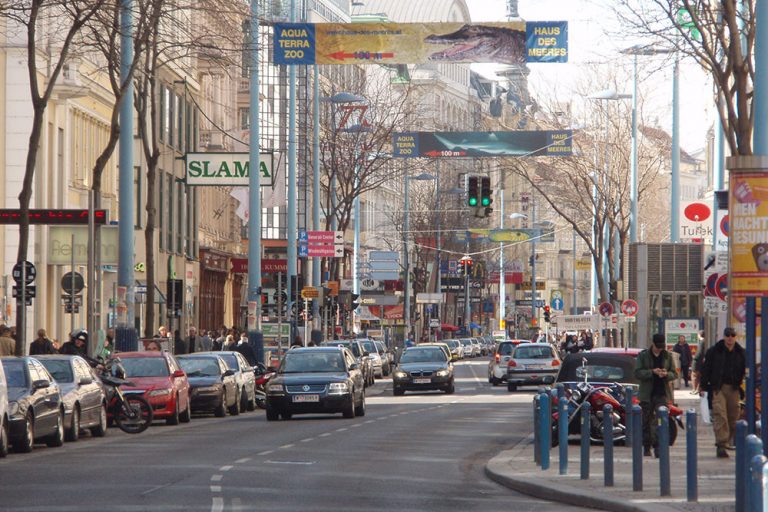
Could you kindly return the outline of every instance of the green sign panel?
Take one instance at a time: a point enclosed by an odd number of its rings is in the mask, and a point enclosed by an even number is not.
[[[207,186],[249,186],[249,153],[189,153],[185,155],[186,167],[186,185]],[[260,186],[271,186],[273,182],[273,153],[260,153]]]

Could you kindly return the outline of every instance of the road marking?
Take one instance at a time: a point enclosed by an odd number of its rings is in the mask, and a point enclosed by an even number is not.
[[[368,420],[363,423],[367,424],[373,423],[376,421],[374,420]]]
[[[221,491],[221,486],[215,485],[211,485],[210,488],[211,492],[216,493],[222,492]]]
[[[218,474],[216,475],[212,475],[211,477],[211,481],[216,482],[218,482],[222,480],[223,479],[223,475]]]
[[[350,428],[357,428],[362,426],[362,424],[355,424]]]
[[[330,433],[323,433],[318,436],[320,437],[327,437],[333,435]]]
[[[167,483],[165,484],[159,485],[152,488],[146,491],[141,494],[142,496],[147,495],[161,489],[169,486],[173,484],[171,483]]]
[[[311,465],[315,464],[315,461],[278,461],[268,460],[264,462],[267,464],[275,464],[296,465]]]
[[[228,471],[234,467],[231,465],[221,466],[220,471],[226,472],[227,471]]]
[[[282,449],[286,449],[291,448],[295,446],[295,444],[291,443],[293,444],[288,444],[280,446],[279,448]]]
[[[234,462],[238,463],[236,464],[241,464],[249,462],[251,459],[250,457],[246,457],[241,459],[240,459]]]
[[[257,453],[257,456],[264,456],[270,454],[274,452],[274,450],[266,450],[268,451],[263,451],[259,453]]]
[[[315,440],[314,439],[314,438],[308,438],[304,439],[299,442],[304,443],[310,442]]]
[[[348,428],[344,427],[345,428],[341,428],[334,430],[337,432],[343,432],[348,430]]]
[[[219,497],[215,497],[213,498],[212,499],[212,503],[211,512],[223,512],[224,506],[224,502],[223,498]]]

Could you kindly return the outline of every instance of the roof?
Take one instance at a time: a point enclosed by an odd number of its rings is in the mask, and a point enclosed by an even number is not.
[[[426,0],[416,1],[394,0],[365,0],[364,5],[352,7],[352,16],[385,14],[391,22],[459,22],[472,21],[465,0]]]
[[[639,348],[625,348],[603,347],[599,347],[589,351],[592,353],[615,354],[623,354],[634,357],[638,355],[643,349]]]
[[[120,352],[117,354],[119,358],[125,358],[148,357],[165,357],[166,352],[158,351],[139,351],[137,352]]]

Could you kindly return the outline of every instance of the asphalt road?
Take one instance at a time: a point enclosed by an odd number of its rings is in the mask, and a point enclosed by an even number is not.
[[[169,427],[159,423],[142,434],[131,436],[113,428],[104,439],[85,438],[58,449],[37,445],[31,454],[11,454],[0,462],[0,510],[73,511],[101,510],[128,511],[330,511],[403,511],[564,512],[580,510],[519,495],[487,479],[482,472],[486,460],[515,443],[529,432],[530,402],[533,390],[511,394],[503,387],[492,388],[487,382],[487,359],[456,363],[456,392],[453,396],[435,392],[392,397],[390,380],[381,380],[368,392],[366,417],[347,420],[337,416],[296,416],[293,420],[267,423],[263,411],[222,419],[196,416],[190,424]]]

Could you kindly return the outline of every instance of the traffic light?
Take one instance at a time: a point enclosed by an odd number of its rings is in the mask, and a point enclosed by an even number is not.
[[[467,180],[468,188],[468,206],[473,207],[479,206],[480,198],[479,177],[475,176],[469,176]]]
[[[537,327],[538,323],[538,320],[536,318],[532,318],[531,321],[531,326],[533,327]]]
[[[493,201],[492,196],[491,198],[492,193],[491,188],[491,182],[490,177],[481,177],[481,196],[480,202],[481,206],[486,207],[490,206]]]
[[[358,299],[359,299],[359,294],[351,293],[351,300],[350,311],[354,311],[359,307],[360,303]]]
[[[460,275],[466,275],[470,274],[472,270],[473,260],[468,256],[463,256],[459,262]]]
[[[544,312],[544,321],[548,323],[550,322],[550,306],[544,306],[543,310]]]

